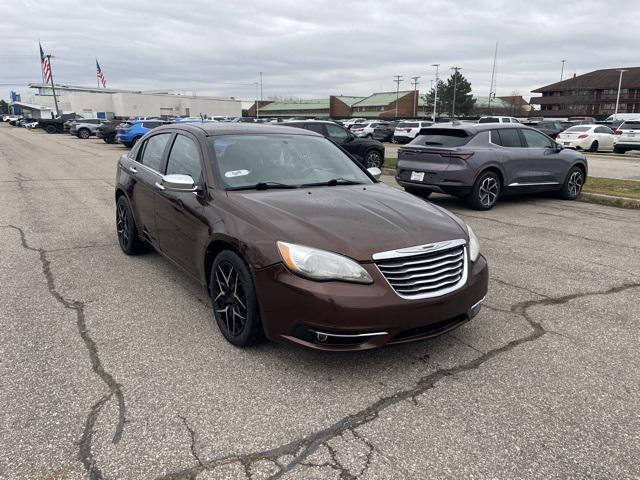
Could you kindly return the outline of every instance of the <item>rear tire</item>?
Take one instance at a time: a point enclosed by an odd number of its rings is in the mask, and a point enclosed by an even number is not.
[[[616,147],[614,147],[614,153],[619,154],[625,154],[626,150],[625,149],[621,149]]]
[[[597,152],[598,150],[599,144],[597,140],[595,141],[593,141],[589,149],[589,152]]]
[[[106,143],[111,144],[117,143],[116,142],[116,135],[117,134],[113,133],[111,134],[110,134],[104,139]]]
[[[88,139],[91,135],[90,131],[88,129],[82,128],[84,129],[80,129],[77,133],[77,137],[81,139]]]
[[[573,166],[568,173],[562,188],[560,191],[560,197],[566,200],[575,200],[580,193],[585,181],[584,171],[578,166]]]
[[[136,255],[142,253],[147,249],[145,243],[140,239],[138,230],[127,198],[122,194],[118,199],[116,206],[116,226],[118,242],[123,252],[128,255]]]
[[[254,284],[250,271],[243,259],[231,250],[224,250],[216,256],[211,268],[210,277],[210,293],[212,301],[213,316],[222,334],[226,340],[235,346],[242,348],[249,347],[259,342],[264,336]]]
[[[413,187],[403,187],[406,192],[424,199],[428,198],[433,192],[429,190]]]
[[[55,125],[47,125],[45,128],[46,133],[51,134],[55,134],[57,131],[57,129]]]
[[[367,152],[364,159],[364,164],[365,168],[371,168],[373,167],[382,168],[382,166],[384,161],[381,153],[377,150],[374,149]]]
[[[499,197],[501,190],[501,182],[497,174],[491,171],[486,171],[477,178],[471,192],[466,198],[468,205],[475,210],[487,210],[492,209]]]

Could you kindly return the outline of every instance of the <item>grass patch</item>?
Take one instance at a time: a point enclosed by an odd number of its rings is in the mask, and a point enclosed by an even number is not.
[[[588,177],[583,189],[583,192],[609,195],[629,198],[640,199],[640,181],[615,179],[596,177]]]
[[[392,157],[389,157],[385,158],[383,165],[384,168],[390,168],[395,169],[396,167],[397,162],[397,158]]]

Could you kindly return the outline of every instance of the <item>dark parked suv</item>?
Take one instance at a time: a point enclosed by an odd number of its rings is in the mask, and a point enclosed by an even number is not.
[[[283,123],[283,125],[300,128],[316,132],[328,138],[333,141],[345,150],[367,168],[374,167],[380,168],[384,161],[384,155],[385,149],[383,144],[379,141],[367,138],[360,138],[356,136],[346,128],[333,122],[309,120],[307,121],[294,121]]]
[[[432,127],[423,129],[414,141],[399,150],[396,174],[397,181],[409,192],[425,197],[434,191],[466,198],[471,207],[480,210],[491,209],[501,194],[511,194],[538,191],[557,191],[564,199],[576,199],[587,177],[587,160],[583,154],[571,149],[564,149],[552,139],[536,130],[520,124],[486,124],[450,127]]]
[[[452,213],[377,181],[380,169],[367,170],[335,144],[317,133],[285,126],[233,123],[199,124],[171,124],[149,131],[118,163],[115,192],[117,236],[121,249],[130,256],[150,245],[202,284],[210,293],[213,317],[225,339],[239,347],[249,346],[262,336],[323,350],[363,350],[435,337],[458,327],[476,315],[487,291],[488,268],[473,230]]]

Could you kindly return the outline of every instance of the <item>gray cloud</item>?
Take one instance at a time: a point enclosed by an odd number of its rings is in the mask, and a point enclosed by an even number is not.
[[[410,88],[409,76],[421,75],[421,88],[427,89],[435,71],[430,65],[439,62],[446,75],[450,66],[460,65],[478,95],[488,94],[494,45],[499,42],[497,93],[502,96],[517,91],[528,96],[531,89],[559,80],[561,59],[567,59],[565,76],[600,68],[637,65],[637,46],[633,34],[640,4],[633,0],[615,2],[600,1],[562,2],[544,0],[528,1],[421,1],[399,0],[332,1],[252,0],[230,2],[198,0],[169,1],[151,0],[95,2],[63,0],[9,2],[3,5],[0,38],[0,97],[7,97],[9,89],[25,90],[24,85],[41,79],[37,43],[40,38],[46,51],[52,54],[56,82],[79,85],[96,84],[94,57],[98,58],[111,88],[195,90],[199,93],[254,99],[259,70],[264,72],[264,95],[312,97],[333,94],[365,95],[373,91],[394,90],[393,74],[405,75],[403,87]]]

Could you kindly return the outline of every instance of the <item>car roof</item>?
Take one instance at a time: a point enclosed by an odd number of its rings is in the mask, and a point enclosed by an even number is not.
[[[469,124],[451,125],[447,125],[439,126],[438,123],[426,128],[430,130],[441,129],[448,129],[463,130],[467,131],[471,133],[476,133],[489,130],[502,129],[516,128],[527,129],[535,130],[535,129],[522,124],[500,123],[485,123],[481,124]]]
[[[179,123],[160,126],[155,130],[164,130],[168,129],[183,130],[193,132],[198,131],[203,133],[208,136],[233,135],[266,134],[284,134],[301,135],[323,137],[323,136],[315,132],[295,127],[288,127],[281,124],[237,123],[223,122],[218,123],[203,123],[199,124],[195,123],[185,124]],[[328,124],[334,122],[324,122]],[[294,124],[299,122],[290,122]]]

